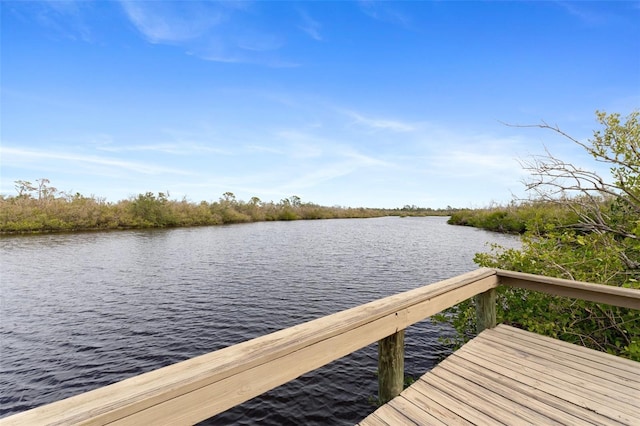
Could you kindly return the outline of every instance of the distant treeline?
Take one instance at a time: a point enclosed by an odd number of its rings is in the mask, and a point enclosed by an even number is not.
[[[577,222],[577,215],[562,205],[545,201],[527,201],[519,203],[513,203],[507,206],[497,206],[480,209],[466,209],[454,211],[448,221],[449,224],[475,227],[503,233],[523,234],[528,231],[544,233],[544,227],[553,222],[556,226],[563,224],[569,225]]]
[[[327,207],[304,201],[295,195],[276,202],[264,202],[255,196],[247,202],[238,200],[232,192],[223,193],[218,201],[194,203],[186,200],[171,200],[167,194],[150,192],[113,203],[97,197],[87,197],[80,194],[68,195],[51,186],[48,179],[38,179],[35,185],[27,181],[16,181],[17,196],[0,196],[0,233],[24,233],[124,229],[202,226],[265,221],[279,221],[342,218],[367,218],[393,215],[400,216],[449,215],[450,211],[446,209],[426,209],[408,205],[400,209],[390,209]]]

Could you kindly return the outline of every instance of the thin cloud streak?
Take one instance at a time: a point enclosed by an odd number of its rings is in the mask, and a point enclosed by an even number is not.
[[[276,133],[276,138],[289,142],[290,144],[287,149],[278,152],[285,152],[290,156],[294,158],[318,158],[323,157],[342,158],[354,160],[359,164],[369,166],[374,165],[388,167],[394,166],[393,164],[361,153],[347,142],[336,140],[326,137],[322,137],[296,130],[284,130]]]
[[[117,159],[94,156],[55,152],[28,150],[14,148],[3,146],[0,150],[4,165],[9,166],[20,161],[55,160],[65,161],[74,163],[78,166],[83,165],[92,165],[107,166],[147,175],[171,174],[188,176],[193,174],[193,173],[177,169],[159,166],[136,162],[125,161]]]
[[[411,124],[395,120],[372,118],[366,117],[359,113],[352,111],[344,111],[345,114],[353,119],[355,124],[357,124],[377,130],[388,130],[398,132],[412,132],[416,127]]]
[[[361,10],[368,16],[373,19],[384,22],[395,24],[405,28],[410,28],[411,22],[408,16],[400,12],[394,7],[389,5],[394,3],[375,0],[360,0],[359,3]]]
[[[320,34],[321,24],[315,20],[305,11],[300,10],[299,13],[301,17],[303,22],[297,27],[308,35],[313,39],[317,41],[323,41],[322,35]]]
[[[303,189],[312,188],[323,183],[353,174],[361,167],[355,162],[346,161],[332,164],[326,164],[314,171],[295,176],[290,181],[283,185],[279,186],[279,192],[285,194],[299,191]]]
[[[269,146],[259,145],[248,145],[243,148],[247,153],[254,154],[258,153],[262,154],[285,155],[285,151],[279,148]]]
[[[608,17],[601,14],[588,9],[587,2],[578,5],[576,2],[558,1],[557,4],[561,6],[565,11],[571,15],[577,17],[581,21],[586,24],[591,25],[600,25],[606,23]]]
[[[283,192],[299,190],[299,189],[313,187],[321,183],[348,175],[354,172],[357,169],[350,164],[346,163],[342,164],[337,164],[327,167],[325,167],[320,170],[308,173],[296,178],[290,183],[280,188]]]
[[[121,0],[120,3],[128,19],[147,41],[154,44],[165,44],[183,48],[186,54],[207,61],[235,64],[253,64],[276,68],[293,68],[301,66],[297,62],[280,58],[276,53],[285,46],[285,38],[275,31],[269,33],[261,29],[247,17],[248,9],[239,7],[233,2],[146,2]]]
[[[322,148],[327,146],[330,142],[321,138],[296,130],[283,130],[276,133],[275,136],[276,140],[283,141],[289,144],[286,150],[287,155],[293,158],[317,158],[322,156],[325,151],[326,150]]]
[[[187,144],[168,144],[133,145],[127,146],[103,145],[96,148],[101,151],[117,153],[124,152],[156,152],[174,155],[187,155],[199,153],[209,153],[225,155],[231,155],[231,151],[199,145]]]
[[[92,32],[90,27],[83,18],[81,8],[84,2],[55,0],[46,0],[44,3],[46,6],[38,10],[35,14],[35,19],[42,25],[62,36],[69,39],[75,40],[79,39],[90,44],[94,41]]]
[[[225,19],[225,15],[217,8],[215,9],[211,6],[205,8],[201,2],[183,2],[177,9],[172,2],[154,2],[149,4],[138,1],[120,1],[121,6],[129,19],[142,35],[151,43],[164,43],[175,44],[195,39],[201,37]]]

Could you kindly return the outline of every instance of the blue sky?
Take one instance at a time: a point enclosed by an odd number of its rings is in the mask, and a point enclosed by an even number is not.
[[[409,203],[425,207],[481,207],[524,195],[520,161],[545,150],[584,167],[595,168],[577,147],[542,130],[508,127],[502,123],[535,124],[545,119],[580,139],[588,138],[595,127],[595,110],[626,114],[640,107],[640,2],[519,2],[227,1],[223,2],[189,1],[1,1],[1,97],[0,194],[15,195],[14,181],[48,178],[57,189],[116,201],[149,191],[168,192],[173,199],[214,201],[228,190],[246,202],[254,195],[267,202],[295,195],[322,205],[401,207]]]

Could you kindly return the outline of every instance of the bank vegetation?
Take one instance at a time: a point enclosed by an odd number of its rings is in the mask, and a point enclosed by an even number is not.
[[[265,202],[254,196],[248,201],[238,200],[232,192],[226,192],[216,201],[191,202],[185,199],[172,201],[168,194],[147,192],[118,202],[108,202],[103,198],[92,196],[88,197],[77,193],[72,195],[54,188],[48,179],[42,178],[33,182],[21,180],[15,182],[16,196],[0,196],[0,234],[55,232],[205,226],[254,222],[349,218],[368,218],[386,216],[408,216],[449,215],[452,210],[421,208],[410,206],[394,209],[356,208],[334,206],[328,207],[302,201],[300,197],[294,195],[276,202]]]
[[[588,142],[575,139],[557,127],[545,124],[530,126],[552,132],[581,147],[597,162],[609,165],[610,176],[604,176],[561,159],[548,152],[524,162],[523,167],[531,176],[525,183],[532,200],[515,202],[508,206],[457,212],[452,215],[450,223],[521,234],[522,247],[518,249],[495,248],[489,253],[477,253],[475,260],[479,265],[600,284],[640,289],[640,112],[634,111],[624,119],[618,114],[596,113],[599,127]],[[498,321],[566,341],[640,361],[640,309],[621,308],[512,288],[500,288],[498,296]],[[474,301],[466,301],[439,318],[443,320],[452,319],[462,341],[469,337],[475,321]]]
[[[475,227],[497,232],[516,234],[523,234],[527,232],[545,232],[549,225],[560,226],[570,226],[577,222],[577,215],[572,211],[557,203],[544,200],[527,200],[525,201],[515,201],[505,206],[501,205],[478,209],[463,209],[453,212],[448,220],[448,224]]]

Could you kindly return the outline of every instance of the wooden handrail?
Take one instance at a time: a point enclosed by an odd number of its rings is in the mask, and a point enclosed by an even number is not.
[[[486,268],[481,269],[423,287],[381,299],[159,369],[107,386],[2,419],[0,425],[45,424],[192,424],[208,418],[384,338],[396,354],[394,360],[386,358],[380,369],[394,369],[392,381],[397,381],[398,356],[402,356],[400,336],[405,328],[471,297],[478,296],[478,305],[487,308],[479,317],[483,327],[495,326],[495,312],[490,305],[495,296],[495,288],[502,284],[632,308],[640,309],[640,291]],[[397,383],[389,383],[390,388],[397,389]]]
[[[561,296],[589,301],[616,306],[640,310],[640,291],[632,289],[570,280],[537,275],[505,270],[496,269],[500,284],[515,287]]]
[[[410,291],[391,296],[238,344],[134,377],[91,391],[37,408],[0,420],[0,425],[29,424],[104,424],[114,422],[121,424],[191,424],[204,420],[313,370],[386,337],[477,294],[498,286],[495,270],[480,269],[469,273]]]

